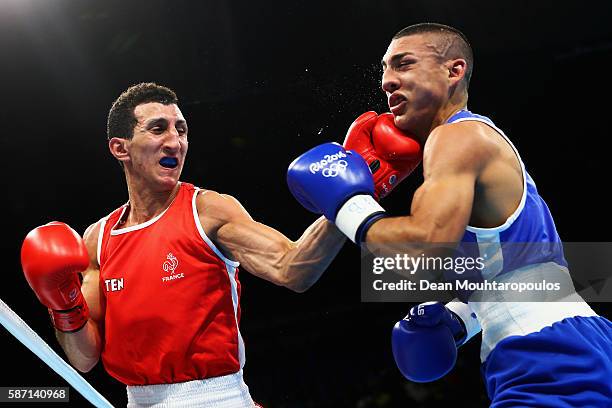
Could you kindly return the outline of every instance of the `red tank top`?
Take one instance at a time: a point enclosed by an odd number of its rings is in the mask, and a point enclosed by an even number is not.
[[[158,216],[145,223],[120,229],[118,223],[127,208],[127,204],[114,211],[102,221],[98,243],[98,259],[100,267],[100,281],[106,300],[105,328],[102,361],[109,374],[127,385],[140,385],[183,382],[235,373],[244,366],[244,347],[238,326],[240,317],[240,284],[238,280],[238,263],[225,258],[204,233],[198,218],[195,203],[198,189],[187,183],[181,183],[176,197],[167,209]]]

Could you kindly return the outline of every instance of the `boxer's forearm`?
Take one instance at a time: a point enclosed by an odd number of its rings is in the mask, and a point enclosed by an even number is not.
[[[72,333],[65,333],[56,330],[56,336],[70,363],[77,369],[82,372],[88,372],[96,365],[99,360],[101,352],[101,339],[98,326],[90,319],[85,326],[79,331]]]
[[[287,253],[281,271],[286,277],[288,282],[291,282],[291,289],[300,292],[305,291],[317,281],[333,260],[346,241],[346,236],[337,229],[334,224],[328,221],[323,217],[321,217],[313,223],[294,244]]]
[[[366,238],[364,242],[370,250],[387,250],[391,252],[396,251],[410,251],[411,249],[418,250],[417,244],[423,244],[428,242],[428,238],[427,229],[416,221],[414,217],[410,216],[405,216],[401,217],[393,217],[383,218],[375,222],[367,231]]]
[[[217,242],[229,256],[238,261],[249,272],[263,279],[298,292],[303,292],[315,283],[339,251],[346,239],[343,234],[339,232],[335,226],[327,221],[322,217],[313,223],[302,235],[297,241],[292,241],[283,234],[275,229],[245,217],[226,223],[217,231],[215,237]]]

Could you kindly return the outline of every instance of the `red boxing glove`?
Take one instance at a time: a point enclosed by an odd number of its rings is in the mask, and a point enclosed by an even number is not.
[[[84,271],[89,266],[89,256],[84,242],[78,234],[66,224],[59,222],[52,222],[30,231],[24,240],[21,250],[21,262],[24,274],[29,284],[42,304],[48,307],[53,324],[59,330],[65,332],[73,332],[82,328],[86,323],[89,315],[87,306],[80,289],[80,281],[78,273]]]
[[[422,150],[420,145],[412,136],[405,133],[394,125],[393,115],[389,112],[379,115],[371,111],[363,114],[354,121],[348,131],[343,145],[348,150],[353,150],[360,154],[367,162],[373,175],[375,186],[375,194],[377,199],[381,199],[389,193],[417,167],[422,159]]]

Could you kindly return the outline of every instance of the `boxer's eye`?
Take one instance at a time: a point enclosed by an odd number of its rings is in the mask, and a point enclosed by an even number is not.
[[[406,68],[411,66],[412,64],[413,66],[414,61],[402,61],[398,64],[398,68]]]

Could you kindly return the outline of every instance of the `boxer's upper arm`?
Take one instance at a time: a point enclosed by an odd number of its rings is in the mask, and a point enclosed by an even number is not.
[[[425,235],[424,239],[428,242],[456,242],[460,240],[470,219],[477,180],[489,154],[483,135],[470,123],[460,123],[438,127],[431,135],[425,147],[424,156],[424,182],[415,194],[412,206],[411,213],[418,225],[424,226]]]
[[[100,272],[97,257],[99,230],[100,232],[101,222],[96,222],[86,229],[84,235],[84,239],[89,257],[89,265],[87,269],[82,272],[83,280],[81,290],[89,308],[90,312],[90,318],[95,321],[98,325],[102,324],[104,320],[104,293],[103,295],[99,276]]]
[[[225,256],[239,262],[248,271],[260,277],[280,285],[287,285],[282,270],[284,258],[294,243],[278,231],[254,220],[244,208],[234,197],[224,194],[208,191],[197,198],[198,213],[201,224],[209,238],[223,251]]]

